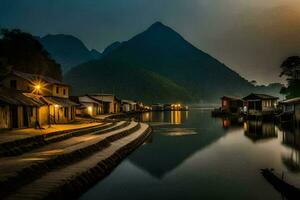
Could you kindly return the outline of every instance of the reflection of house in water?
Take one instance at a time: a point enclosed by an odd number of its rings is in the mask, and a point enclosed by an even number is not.
[[[222,118],[222,125],[224,129],[226,129],[239,128],[243,126],[243,118],[239,118],[237,117],[235,118]]]
[[[248,122],[244,122],[244,134],[253,141],[255,142],[256,141],[264,139],[276,138],[278,134],[278,130],[274,123],[267,123],[260,121],[246,121]]]
[[[282,160],[283,162],[290,171],[295,172],[300,172],[300,129],[295,129],[293,130],[283,130],[283,132],[282,143],[287,146],[291,148],[291,152],[288,154],[282,155]]]

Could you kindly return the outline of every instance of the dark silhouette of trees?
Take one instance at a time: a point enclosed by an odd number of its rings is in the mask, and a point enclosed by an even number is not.
[[[31,34],[23,32],[17,29],[10,30],[6,29],[2,29],[0,39],[0,65],[1,69],[0,72],[0,76],[5,74],[11,70],[16,70],[24,72],[45,75],[54,78],[58,80],[62,80],[62,74],[60,65],[56,61],[52,59],[47,51],[43,47]]]
[[[282,71],[280,75],[280,77],[285,76],[287,81],[287,87],[283,87],[280,92],[281,93],[287,96],[285,97],[289,99],[289,98],[300,97],[300,57],[298,56],[292,56],[290,57],[289,57],[283,62],[281,66],[280,66]]]

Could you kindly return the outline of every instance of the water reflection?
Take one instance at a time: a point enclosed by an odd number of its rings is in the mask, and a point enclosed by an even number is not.
[[[300,187],[300,131],[281,128],[272,123],[268,123],[260,121],[246,121],[242,119],[220,118],[211,118],[210,112],[201,110],[192,110],[188,112],[161,112],[145,113],[139,116],[139,120],[149,122],[153,127],[153,136],[119,165],[106,179],[101,181],[85,195],[81,198],[84,199],[141,199],[149,200],[156,199],[236,199],[282,199],[281,195],[260,176],[259,169],[268,167],[280,172],[284,171],[285,179],[297,186]]]
[[[274,123],[270,123],[261,121],[248,121],[244,122],[244,132],[245,136],[249,138],[254,142],[261,140],[277,138],[278,134],[278,129],[275,125]]]
[[[187,159],[198,151],[217,140],[226,133],[218,128],[220,124],[219,121],[214,121],[207,117],[207,113],[190,113],[187,111],[173,111],[171,112],[160,112],[144,113],[141,119],[145,119],[152,124],[154,132],[153,134],[155,138],[154,142],[141,148],[129,157],[130,162],[142,169],[146,171],[154,177],[160,179],[161,179],[168,173],[174,170]],[[189,121],[189,115],[198,121]],[[205,124],[205,126],[201,125]]]
[[[243,118],[221,118],[222,122],[222,125],[224,129],[228,129],[239,128],[243,125]]]
[[[299,153],[300,147],[300,131],[299,129],[283,128],[282,133],[283,133],[282,140],[282,144],[283,144],[291,148],[291,149],[290,153],[283,154],[282,156],[282,160],[285,165],[289,170],[293,172],[298,173],[300,172],[300,151]]]
[[[189,111],[167,111],[163,112],[151,112],[143,113],[143,114],[139,116],[139,120],[145,122],[152,122],[167,123],[176,125],[181,124],[188,120],[189,115]]]

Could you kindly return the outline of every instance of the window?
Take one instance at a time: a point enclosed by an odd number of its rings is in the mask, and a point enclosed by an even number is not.
[[[66,95],[66,89],[63,89],[63,95]]]
[[[59,87],[56,87],[56,94],[59,94]]]
[[[10,83],[10,88],[17,89],[17,80],[11,80]]]

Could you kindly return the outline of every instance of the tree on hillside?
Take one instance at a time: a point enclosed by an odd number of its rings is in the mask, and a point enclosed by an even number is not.
[[[284,76],[285,77],[286,77],[287,82],[287,86],[282,88],[280,92],[285,95],[286,95],[286,98],[290,98],[299,97],[300,95],[300,57],[298,56],[292,56],[290,57],[289,57],[282,63],[281,68],[281,72],[280,77]]]
[[[55,62],[49,55],[49,54],[37,40],[30,34],[21,31],[16,29],[10,30],[2,29],[0,39],[0,65],[1,69],[0,72],[0,76],[6,73],[10,70],[16,70],[24,72],[45,75],[49,76],[58,80],[62,80],[62,74],[60,65]]]
[[[255,80],[253,80],[249,82],[251,83],[251,84],[255,86],[257,85],[257,81]]]

